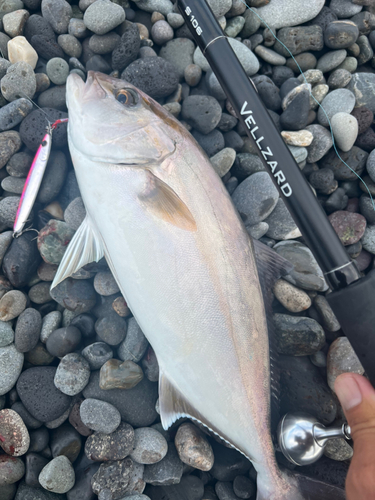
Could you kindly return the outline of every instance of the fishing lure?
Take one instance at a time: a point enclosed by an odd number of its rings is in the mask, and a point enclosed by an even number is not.
[[[68,118],[63,118],[55,121],[53,124],[49,123],[44,137],[37,151],[29,171],[22,193],[13,228],[13,237],[17,238],[21,235],[24,227],[29,217],[38,193],[50,155],[52,143],[52,135],[53,131],[59,124],[68,122]]]

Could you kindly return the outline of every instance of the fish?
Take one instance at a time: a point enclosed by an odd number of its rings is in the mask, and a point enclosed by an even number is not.
[[[228,193],[205,153],[184,126],[153,99],[129,83],[97,72],[89,71],[85,83],[76,73],[68,76],[66,94],[69,113],[68,134],[69,148],[87,216],[71,241],[58,268],[52,288],[83,266],[104,257],[130,309],[155,352],[159,365],[159,396],[161,421],[165,430],[183,416],[201,424],[246,456],[257,470],[257,500],[344,499],[343,490],[320,482],[280,470],[276,461],[270,426],[271,374],[270,347],[264,293],[285,268],[285,261],[265,245],[256,250]]]

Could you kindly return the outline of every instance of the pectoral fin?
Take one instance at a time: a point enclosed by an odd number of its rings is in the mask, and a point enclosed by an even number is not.
[[[196,223],[192,214],[186,205],[173,190],[164,182],[149,171],[147,173],[147,189],[138,197],[145,206],[146,209],[156,217],[181,229],[193,232],[197,230]]]
[[[91,222],[88,216],[86,217],[70,242],[65,252],[52,284],[51,289],[58,285],[62,281],[70,276],[84,266],[92,262],[98,262],[104,255],[104,248],[101,237],[94,226]]]

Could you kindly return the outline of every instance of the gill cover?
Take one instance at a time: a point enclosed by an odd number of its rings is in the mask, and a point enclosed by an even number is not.
[[[100,73],[89,71],[86,83],[76,74],[69,75],[67,82],[67,103],[71,128],[80,133],[69,137],[76,148],[83,154],[92,160],[108,163],[141,165],[160,162],[175,151],[174,141],[168,136],[168,129],[161,118],[153,112],[143,94],[130,84]],[[126,100],[122,97],[118,99],[120,89],[128,89],[139,98]]]

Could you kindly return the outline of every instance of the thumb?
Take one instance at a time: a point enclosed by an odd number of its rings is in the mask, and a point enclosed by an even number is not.
[[[346,373],[337,377],[335,384],[335,391],[339,399],[351,430],[351,434],[354,444],[354,452],[363,464],[374,463],[375,437],[375,390],[367,379],[357,374],[350,373]]]

